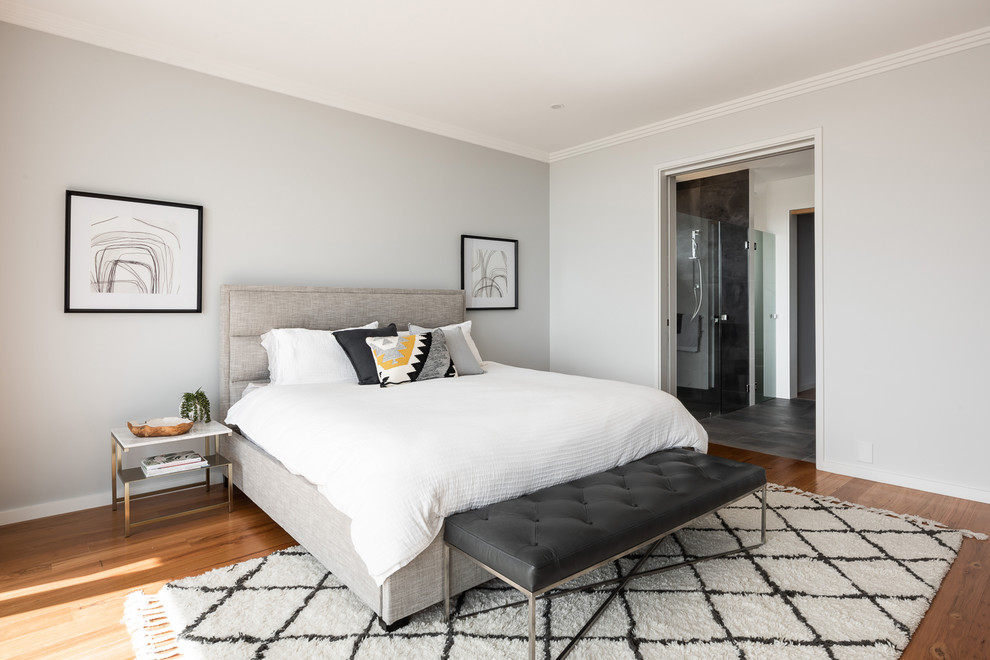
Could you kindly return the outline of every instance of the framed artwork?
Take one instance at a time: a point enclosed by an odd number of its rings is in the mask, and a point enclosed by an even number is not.
[[[203,206],[66,190],[65,312],[202,312],[202,252]]]
[[[518,240],[461,235],[461,287],[465,292],[467,310],[484,309],[518,309]]]

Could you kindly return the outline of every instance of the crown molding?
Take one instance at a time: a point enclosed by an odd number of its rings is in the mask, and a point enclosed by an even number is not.
[[[797,96],[803,95],[974,48],[990,44],[990,26],[900,52],[740,98],[603,138],[551,153],[548,161],[552,163],[706,121]]]
[[[174,46],[132,36],[20,4],[9,0],[0,0],[0,21],[74,40],[263,89],[441,136],[546,163],[549,158],[548,152],[479,133],[453,125],[342,95],[296,80],[288,79],[251,68],[238,66]]]

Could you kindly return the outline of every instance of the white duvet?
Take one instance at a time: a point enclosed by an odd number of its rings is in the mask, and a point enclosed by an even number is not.
[[[315,484],[336,508],[351,518],[352,542],[378,585],[426,548],[441,529],[445,516],[612,468],[661,449],[683,446],[707,451],[707,433],[673,396],[645,386],[517,368],[487,361],[484,375],[424,381],[386,388],[345,384],[267,386],[255,390],[232,406],[226,419],[288,468]]]

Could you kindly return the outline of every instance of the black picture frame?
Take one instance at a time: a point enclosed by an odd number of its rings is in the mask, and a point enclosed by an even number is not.
[[[65,312],[202,312],[203,206],[191,204],[71,190],[67,190],[65,201]]]
[[[518,240],[469,235],[461,235],[461,288],[465,290],[466,309],[471,310],[494,309],[518,309]]]

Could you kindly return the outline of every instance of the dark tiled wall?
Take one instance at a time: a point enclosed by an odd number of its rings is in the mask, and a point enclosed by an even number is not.
[[[749,170],[743,170],[736,172],[677,183],[677,211],[698,217],[748,228],[750,199],[749,190]]]

